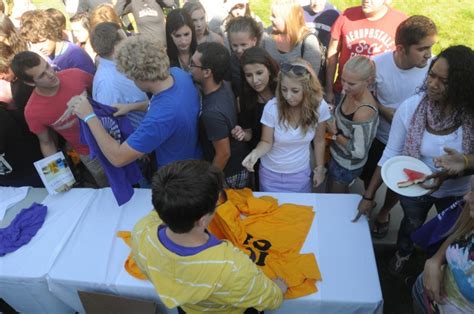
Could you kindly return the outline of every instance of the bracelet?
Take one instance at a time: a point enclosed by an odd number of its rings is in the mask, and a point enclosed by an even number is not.
[[[464,169],[467,169],[469,164],[469,160],[466,154],[462,154],[464,161]]]
[[[317,173],[322,172],[324,175],[327,171],[327,169],[322,165],[318,166],[313,169],[313,172]]]
[[[364,200],[373,201],[374,201],[374,197],[370,198],[365,196],[364,194],[362,197]]]
[[[92,113],[83,118],[83,121],[86,123],[91,119],[97,116],[96,115],[95,113],[94,113]]]

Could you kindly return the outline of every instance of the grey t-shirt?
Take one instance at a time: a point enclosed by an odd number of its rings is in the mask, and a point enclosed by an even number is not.
[[[136,21],[139,34],[140,33],[149,36],[152,38],[160,40],[163,45],[166,45],[165,18],[161,4],[162,1],[163,5],[170,6],[174,4],[174,0],[165,0],[161,1],[151,0],[118,0],[115,6],[115,10],[120,17],[128,13],[132,13]]]
[[[230,88],[227,84],[223,83],[219,89],[207,95],[204,95],[202,101],[202,111],[199,124],[200,132],[200,139],[205,159],[210,162],[214,159],[215,151],[212,142],[226,138],[229,138],[231,151],[231,155],[224,170],[225,178],[236,174],[243,170],[242,162],[249,151],[247,143],[234,140],[231,134],[231,130],[237,125],[237,115],[234,96]]]
[[[77,11],[78,13],[83,12],[90,12],[94,9],[101,4],[106,3],[112,3],[112,1],[110,0],[79,0],[79,3]]]
[[[319,72],[321,65],[321,52],[319,42],[316,36],[308,36],[303,40],[298,43],[291,51],[287,52],[279,51],[273,38],[271,34],[270,35],[271,30],[269,29],[263,34],[262,39],[261,46],[280,64],[291,61],[293,59],[301,57],[310,63],[316,73],[320,73]],[[302,54],[303,44],[304,46],[304,51]]]

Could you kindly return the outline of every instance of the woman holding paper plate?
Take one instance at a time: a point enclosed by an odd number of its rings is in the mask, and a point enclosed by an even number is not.
[[[474,150],[474,53],[471,48],[459,45],[450,47],[440,53],[431,64],[427,77],[418,94],[406,100],[397,110],[393,120],[388,142],[381,159],[368,187],[358,207],[360,213],[369,215],[373,205],[375,193],[382,182],[382,173],[401,173],[412,165],[420,169],[420,164],[433,172],[437,171],[434,159],[445,154],[444,148],[449,147],[465,154],[472,154]],[[470,176],[458,177],[447,180],[434,192],[429,189],[437,184],[424,183],[425,191],[417,185],[399,189],[386,174],[383,181],[400,195],[400,200],[404,213],[398,234],[397,245],[397,252],[390,262],[389,271],[394,274],[399,274],[407,263],[413,250],[413,243],[410,237],[411,233],[423,224],[431,207],[435,205],[439,212],[467,193],[470,188]],[[413,189],[422,190],[414,196]],[[391,162],[398,157],[398,163]],[[408,161],[403,164],[403,157]]]

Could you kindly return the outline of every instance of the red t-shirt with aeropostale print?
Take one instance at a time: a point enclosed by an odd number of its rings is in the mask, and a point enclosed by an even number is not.
[[[342,87],[340,81],[340,76],[345,63],[352,57],[358,55],[364,55],[370,57],[395,49],[395,36],[398,25],[408,17],[405,14],[394,9],[390,8],[382,18],[374,21],[368,20],[362,10],[362,6],[357,6],[345,10],[336,21],[332,27],[331,32],[331,38],[339,41],[340,49],[338,73],[334,88],[335,91],[342,92]]]
[[[59,88],[55,96],[44,96],[39,94],[34,90],[25,108],[25,117],[31,132],[37,134],[44,133],[49,127],[62,136],[79,154],[84,155],[89,153],[89,148],[80,142],[80,124],[78,118],[67,110],[67,102],[74,96],[79,95],[86,90],[91,90],[92,84],[92,75],[79,69],[73,68],[56,73],[60,81]]]

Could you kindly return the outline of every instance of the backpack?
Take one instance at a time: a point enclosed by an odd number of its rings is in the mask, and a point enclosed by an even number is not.
[[[322,43],[316,33],[311,32],[306,35],[303,39],[301,49],[301,53],[300,55],[302,59],[305,51],[305,42],[308,37],[312,35],[316,37],[318,41],[320,50],[321,52],[321,60],[320,69],[318,74],[318,78],[322,86],[324,86],[326,82],[326,69],[327,49]]]

